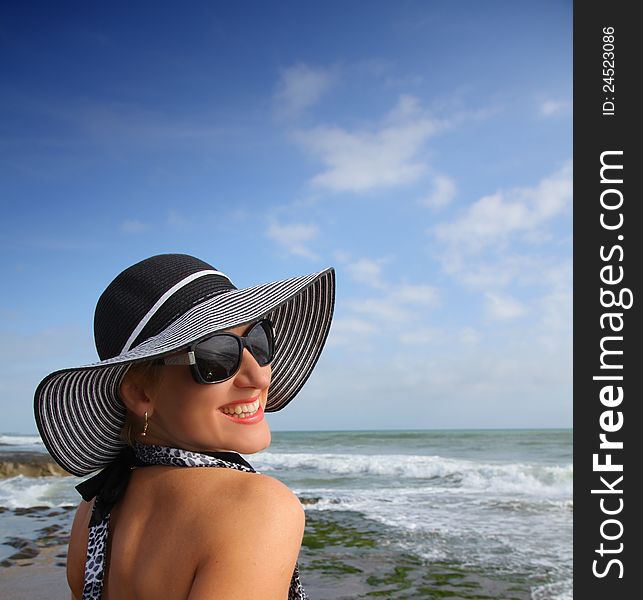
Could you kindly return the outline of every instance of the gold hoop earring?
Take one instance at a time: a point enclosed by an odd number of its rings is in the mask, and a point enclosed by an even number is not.
[[[148,415],[147,410],[144,415],[144,425],[143,430],[141,433],[141,437],[145,437],[147,432],[148,426]]]

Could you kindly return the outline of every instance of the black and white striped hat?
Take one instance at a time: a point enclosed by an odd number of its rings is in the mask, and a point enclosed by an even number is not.
[[[119,274],[100,297],[95,311],[94,332],[100,362],[55,372],[44,378],[35,392],[35,418],[43,442],[54,459],[66,470],[74,475],[83,476],[109,464],[124,446],[119,436],[127,414],[119,396],[120,383],[131,363],[164,356],[215,333],[267,317],[274,325],[276,347],[266,408],[267,413],[280,410],[294,398],[310,375],[320,355],[329,331],[334,305],[335,276],[332,268],[316,273],[238,290],[226,275],[199,259],[184,254],[162,254],[143,260]]]

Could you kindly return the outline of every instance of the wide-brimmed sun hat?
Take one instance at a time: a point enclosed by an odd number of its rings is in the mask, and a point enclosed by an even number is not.
[[[182,254],[164,254],[151,257],[130,267],[118,275],[101,295],[95,311],[94,334],[100,362],[54,372],[43,379],[36,390],[34,404],[36,423],[44,444],[51,455],[66,471],[81,477],[109,464],[124,446],[120,434],[127,413],[118,393],[122,379],[131,364],[165,356],[218,332],[267,318],[273,323],[275,338],[275,353],[272,363],[272,377],[265,411],[270,412],[281,410],[294,398],[310,375],[320,355],[329,331],[334,305],[335,278],[333,268],[307,275],[238,290],[224,273],[197,258]]]

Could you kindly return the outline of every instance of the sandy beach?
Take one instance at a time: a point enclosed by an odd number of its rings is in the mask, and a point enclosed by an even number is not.
[[[14,560],[12,566],[0,566],[0,589],[3,600],[43,600],[70,599],[70,593],[67,587],[65,565],[66,545],[56,545],[41,549],[35,557]]]

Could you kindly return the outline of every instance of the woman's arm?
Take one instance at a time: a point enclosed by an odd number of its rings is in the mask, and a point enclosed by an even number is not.
[[[297,497],[282,483],[269,477],[258,475],[253,477],[251,492],[229,503],[226,516],[211,520],[203,529],[202,547],[207,548],[197,569],[188,600],[257,600],[285,600],[288,596],[288,590],[301,545],[305,522],[304,511]]]
[[[88,525],[91,514],[92,503],[81,501],[77,509],[74,519],[71,531],[67,555],[67,581],[72,593],[72,599],[81,598],[84,580],[84,568],[86,559],[87,549]]]

